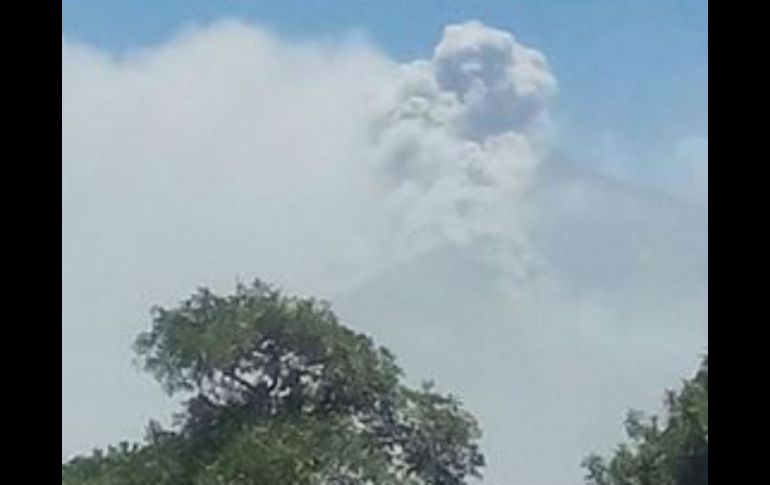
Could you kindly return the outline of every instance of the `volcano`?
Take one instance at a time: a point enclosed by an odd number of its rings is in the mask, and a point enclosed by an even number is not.
[[[334,302],[340,316],[396,352],[405,369],[420,369],[423,374],[406,376],[415,381],[431,376],[440,388],[455,391],[481,420],[488,463],[485,483],[573,484],[581,477],[580,462],[589,452],[609,449],[623,438],[619,424],[630,407],[658,412],[664,389],[688,374],[707,345],[708,210],[659,191],[634,186],[590,172],[576,164],[545,162],[523,203],[530,260],[538,261],[526,278],[512,276],[488,249],[489,241],[439,247],[416,256],[373,277]],[[574,463],[572,468],[554,467],[552,463]]]

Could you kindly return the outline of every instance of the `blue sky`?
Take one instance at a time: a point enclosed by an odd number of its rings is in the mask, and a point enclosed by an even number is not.
[[[63,0],[63,34],[69,38],[114,51],[161,42],[189,23],[205,23],[224,17],[234,17],[261,24],[284,36],[304,38],[342,34],[351,30],[362,32],[381,48],[400,61],[429,55],[445,24],[475,18],[489,25],[510,31],[521,41],[547,54],[560,85],[558,115],[561,125],[563,147],[577,158],[616,156],[644,168],[667,162],[678,139],[694,135],[707,135],[708,41],[708,8],[706,0],[472,0],[305,0],[297,3],[280,0],[162,0],[106,1]]]

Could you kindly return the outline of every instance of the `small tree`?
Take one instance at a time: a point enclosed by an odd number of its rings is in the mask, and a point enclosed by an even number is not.
[[[625,428],[631,443],[620,445],[613,456],[608,461],[597,455],[589,456],[582,465],[588,470],[587,480],[590,485],[708,485],[708,358],[706,354],[696,375],[686,382],[680,392],[668,391],[665,402],[666,412],[664,424],[656,415],[646,420],[640,412],[631,411],[626,419]]]
[[[234,293],[223,297],[203,288],[175,308],[154,308],[152,328],[138,337],[135,345],[141,365],[158,379],[169,394],[186,396],[183,412],[178,413],[175,432],[151,425],[145,445],[124,450],[118,458],[100,454],[75,460],[63,467],[63,484],[128,484],[124,470],[140,470],[145,474],[156,473],[142,483],[219,485],[292,483],[297,484],[423,484],[462,485],[468,476],[479,476],[485,461],[476,444],[481,435],[475,420],[455,398],[435,393],[430,385],[411,390],[401,382],[402,374],[389,350],[375,346],[371,339],[342,326],[327,304],[311,299],[286,296],[258,280],[251,286],[238,285]]]

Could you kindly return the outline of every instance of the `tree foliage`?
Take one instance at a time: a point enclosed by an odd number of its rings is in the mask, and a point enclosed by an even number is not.
[[[624,424],[630,442],[619,446],[609,461],[597,455],[589,456],[582,465],[588,470],[587,478],[589,485],[708,485],[708,355],[702,361],[700,368],[694,377],[687,381],[679,392],[670,391],[666,394],[664,423],[657,415],[647,419],[637,411],[630,412]]]
[[[258,280],[250,286],[238,285],[234,294],[222,296],[203,288],[174,308],[154,308],[152,328],[138,337],[135,346],[142,367],[154,375],[168,393],[186,398],[173,430],[166,430],[151,422],[143,445],[122,444],[63,464],[62,485],[205,485],[273,485],[279,483],[306,485],[387,484],[462,485],[470,476],[478,476],[485,462],[477,444],[481,434],[475,420],[454,397],[441,395],[428,384],[413,390],[402,383],[403,375],[390,351],[376,346],[371,339],[342,325],[327,304],[312,299],[287,296]]]

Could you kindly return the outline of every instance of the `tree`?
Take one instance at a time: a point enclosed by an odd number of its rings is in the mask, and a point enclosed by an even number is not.
[[[186,397],[173,432],[152,424],[144,444],[78,458],[63,466],[63,484],[133,484],[141,476],[146,484],[252,485],[281,483],[304,484],[421,484],[462,485],[469,476],[479,476],[485,462],[477,444],[481,434],[475,420],[454,397],[441,395],[428,384],[413,390],[402,383],[403,375],[389,350],[375,346],[371,339],[340,324],[328,304],[309,298],[289,297],[258,280],[250,286],[238,285],[234,294],[222,296],[203,288],[174,308],[153,308],[153,327],[138,337],[135,346],[141,365],[155,376],[169,394]]]
[[[702,359],[700,368],[694,377],[685,382],[680,392],[668,391],[665,400],[665,421],[662,425],[659,417],[653,416],[647,419],[637,411],[630,412],[624,425],[631,443],[620,445],[609,461],[597,455],[591,455],[582,463],[588,472],[587,478],[589,485],[708,485],[708,355]]]

